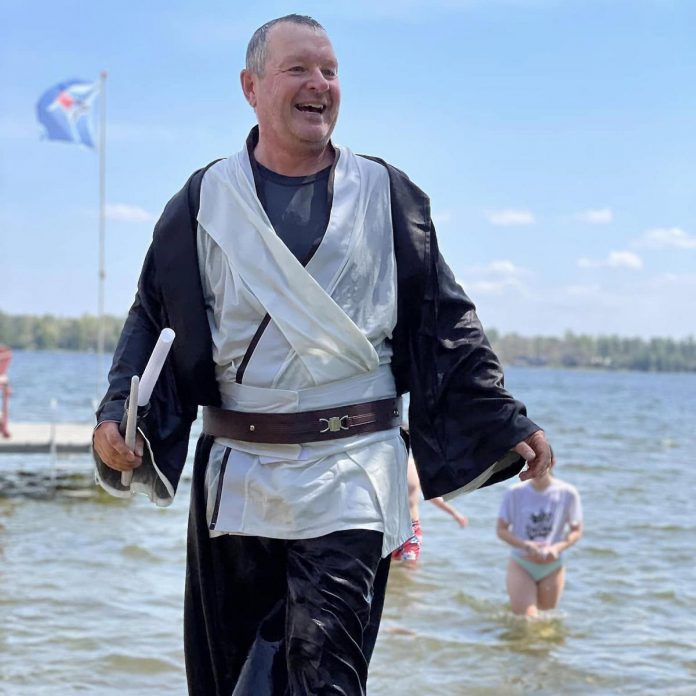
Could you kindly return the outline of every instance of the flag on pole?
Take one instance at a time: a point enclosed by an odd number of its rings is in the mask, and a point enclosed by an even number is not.
[[[99,92],[99,83],[73,79],[55,85],[44,92],[37,103],[37,118],[43,127],[45,137],[51,140],[61,140],[84,145],[93,149],[94,143],[92,131],[92,105]]]

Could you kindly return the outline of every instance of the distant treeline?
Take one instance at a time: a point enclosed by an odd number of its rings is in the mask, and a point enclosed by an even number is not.
[[[10,315],[0,311],[0,343],[16,349],[47,350],[96,351],[98,343],[99,321],[96,316],[87,315],[77,318],[61,318],[50,315],[35,316],[31,315]],[[114,352],[124,321],[124,317],[104,316],[104,344],[106,352]]]
[[[682,340],[663,338],[642,339],[613,336],[599,336],[577,335],[569,331],[562,337],[524,337],[517,334],[502,334],[493,328],[486,331],[496,352],[505,364],[560,367],[573,367],[654,371],[696,371],[696,340],[693,336]],[[0,311],[0,343],[15,349],[97,351],[99,321],[96,316],[86,315],[79,318],[60,318],[51,316],[10,315]],[[105,316],[105,351],[110,352],[114,350],[124,321],[123,317]]]
[[[669,371],[696,371],[696,339],[692,336],[682,340],[666,338],[653,338],[649,339],[620,337],[615,335],[595,337],[568,332],[562,337],[523,337],[514,333],[502,335],[494,329],[486,332],[496,352],[504,364],[561,367],[575,367],[664,372]]]

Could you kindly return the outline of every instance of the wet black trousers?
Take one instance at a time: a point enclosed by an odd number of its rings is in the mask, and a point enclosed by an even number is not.
[[[205,518],[204,473],[211,442],[203,436],[197,448],[189,523],[184,622],[184,639],[189,695],[196,696],[313,696],[333,695],[358,696],[365,694],[368,665],[377,636],[389,568],[389,557],[381,559],[382,533],[364,530],[341,531],[309,540],[283,540],[228,535],[210,539]]]

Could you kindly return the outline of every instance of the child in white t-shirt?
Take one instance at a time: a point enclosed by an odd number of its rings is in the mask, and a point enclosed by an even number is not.
[[[561,553],[577,542],[582,536],[582,508],[579,494],[575,487],[552,476],[550,470],[543,477],[516,484],[506,491],[501,505],[497,526],[497,536],[513,547],[507,569],[507,587],[513,613],[533,617],[540,611],[556,608],[564,588],[565,572]]]

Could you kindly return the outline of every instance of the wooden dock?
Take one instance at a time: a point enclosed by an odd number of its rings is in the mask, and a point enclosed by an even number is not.
[[[37,453],[49,453],[53,451],[58,454],[86,453],[90,452],[92,436],[94,425],[89,423],[55,423],[9,422],[10,438],[0,437],[0,454]]]

